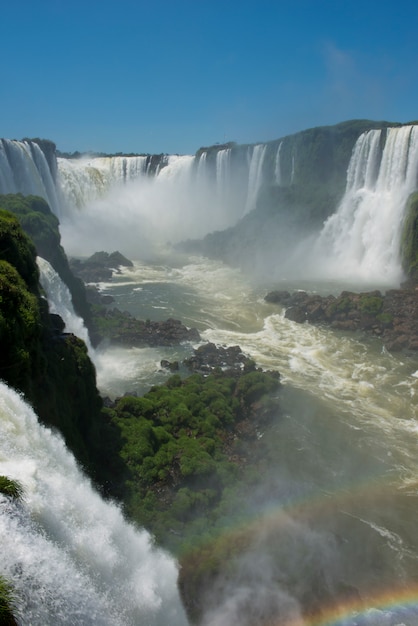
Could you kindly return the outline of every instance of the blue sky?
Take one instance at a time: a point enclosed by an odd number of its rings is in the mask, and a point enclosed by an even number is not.
[[[1,5],[0,69],[1,73],[0,108],[0,136],[8,138],[39,137],[52,139],[62,151],[144,152],[193,153],[201,146],[228,141],[251,143],[274,139],[308,128],[355,118],[407,122],[418,118],[418,5],[417,1],[268,0],[116,0],[2,0]]]

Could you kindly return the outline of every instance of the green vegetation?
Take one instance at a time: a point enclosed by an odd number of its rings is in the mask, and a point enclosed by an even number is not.
[[[114,449],[114,454],[119,454],[126,470],[120,475],[117,488],[126,505],[130,516],[153,532],[161,542],[175,550],[184,549],[185,536],[188,542],[208,532],[220,517],[238,477],[242,477],[251,455],[253,465],[257,466],[257,430],[265,420],[278,411],[277,403],[270,396],[279,387],[278,376],[260,371],[251,371],[237,376],[217,372],[205,377],[197,373],[184,380],[177,375],[171,377],[165,385],[153,388],[143,397],[126,396],[118,400],[112,408],[106,410],[112,425],[118,429],[122,443],[120,450]]]
[[[0,626],[17,626],[17,623],[13,615],[13,605],[14,599],[12,590],[8,583],[3,579],[5,578],[0,577]]]
[[[341,296],[332,301],[331,303],[327,308],[327,316],[331,317],[337,314],[345,314],[352,310],[354,306],[353,299],[348,296]]]
[[[3,577],[0,576],[0,625],[9,626],[16,626],[17,623],[13,615],[13,604],[14,600],[12,588]],[[4,476],[0,476],[0,493],[14,499],[21,499],[23,492],[22,486],[16,481]]]
[[[5,476],[0,476],[0,493],[14,499],[20,499],[23,494],[23,489],[20,483]]]
[[[365,295],[361,295],[358,307],[361,313],[372,316],[377,316],[381,312],[383,305],[383,298],[380,296]]]
[[[21,228],[17,219],[7,212],[0,210],[0,343],[1,347],[0,358],[0,376],[13,386],[29,394],[33,390],[35,369],[39,367],[41,346],[40,314],[38,284],[38,271],[36,263],[36,253],[33,244]]]
[[[34,244],[22,229],[19,219],[32,224],[33,212],[28,210],[28,201],[32,207],[38,205],[38,198],[18,196],[7,196],[7,204],[12,206],[19,218],[0,207],[0,377],[8,384],[22,392],[33,406],[43,422],[60,430],[76,456],[91,472],[99,462],[100,435],[105,436],[106,425],[101,416],[101,402],[96,386],[95,371],[83,342],[72,335],[65,335],[54,326],[48,312],[47,303],[41,296],[38,284],[38,271]],[[50,211],[44,201],[40,201],[40,212],[35,221],[39,225],[44,224],[42,210]],[[53,215],[46,218],[53,221]],[[0,201],[2,208],[4,196]]]
[[[393,320],[394,319],[392,314],[390,313],[381,313],[376,316],[376,318],[379,322],[380,323],[385,326],[389,326],[392,324]]]
[[[401,251],[403,268],[408,278],[415,282],[418,282],[418,192],[414,192],[409,198],[407,202],[405,222],[403,227],[403,231],[401,243]]]
[[[47,260],[53,267],[70,290],[75,311],[85,320],[88,329],[91,325],[91,311],[86,299],[85,289],[81,280],[75,277],[71,271],[67,258],[60,242],[59,223],[57,218],[51,211],[46,201],[42,198],[30,195],[26,196],[19,194],[0,195],[0,208],[12,213],[17,218],[24,232],[30,237],[37,254]],[[20,267],[15,267],[26,281],[26,275],[22,274]],[[37,281],[38,271],[36,267],[35,281]],[[15,263],[10,259],[11,264]]]

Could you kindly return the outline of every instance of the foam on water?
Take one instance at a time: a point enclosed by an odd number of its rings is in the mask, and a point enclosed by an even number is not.
[[[38,424],[35,414],[13,390],[0,382],[0,416],[3,436],[0,441],[0,473],[20,482],[24,490],[23,504],[13,504],[0,498],[0,538],[2,558],[0,565],[0,573],[10,581],[16,594],[17,612],[21,623],[35,626],[56,625],[80,626],[101,624],[165,626],[170,623],[184,626],[186,622],[176,589],[177,570],[176,563],[162,551],[154,549],[151,535],[126,523],[118,507],[102,499],[79,470],[73,457],[66,449],[62,439]]]

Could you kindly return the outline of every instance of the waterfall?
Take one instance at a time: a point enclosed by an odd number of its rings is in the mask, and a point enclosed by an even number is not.
[[[14,193],[31,194],[43,197],[49,204],[54,211],[59,211],[61,201],[59,192],[45,156],[39,145],[34,142],[1,139],[0,144],[0,194]]]
[[[91,201],[103,196],[113,186],[136,180],[147,174],[147,156],[117,157],[103,157],[72,159],[58,158],[59,181],[67,201],[71,205],[81,208]]]
[[[266,150],[266,144],[260,144],[255,146],[252,150],[249,167],[247,199],[245,209],[245,214],[255,208],[258,194],[262,181],[262,170],[264,158]]]
[[[202,152],[198,161],[196,171],[196,179],[199,185],[202,181],[203,185],[206,181],[206,170],[207,156],[207,152]]]
[[[37,257],[37,264],[40,271],[40,282],[47,296],[50,312],[57,314],[62,318],[65,324],[66,331],[72,333],[84,341],[88,349],[90,358],[93,358],[93,349],[91,345],[87,329],[82,318],[75,313],[70,292],[50,263],[41,257]]]
[[[230,175],[230,165],[231,149],[227,148],[218,151],[216,155],[216,184],[218,201],[222,203],[225,198],[227,192]]]
[[[16,595],[16,612],[20,624],[35,626],[123,626],[168,626],[184,626],[186,622],[176,588],[177,568],[174,560],[162,551],[155,549],[150,534],[135,529],[125,521],[118,507],[103,500],[80,471],[61,438],[39,424],[33,411],[16,392],[0,382],[0,414],[2,433],[0,441],[0,473],[20,482],[24,490],[23,502],[17,504],[0,495],[0,543],[1,549],[0,574],[11,583]]]
[[[282,179],[281,164],[280,155],[282,147],[283,142],[280,142],[277,151],[275,161],[275,181],[277,185],[282,185]]]
[[[346,192],[336,212],[326,222],[315,246],[315,252],[319,261],[319,267],[322,274],[361,280],[379,282],[383,284],[398,284],[402,279],[402,271],[400,258],[400,240],[406,203],[410,193],[416,189],[418,180],[418,126],[406,126],[398,128],[388,128],[386,140],[382,153],[380,147],[381,130],[373,130],[362,134],[355,145],[348,170]]]
[[[159,180],[164,180],[168,179],[172,181],[177,181],[185,183],[190,183],[190,178],[192,169],[192,165],[194,160],[194,156],[186,155],[179,156],[177,155],[169,155],[167,159],[167,165],[158,172],[158,176]]]

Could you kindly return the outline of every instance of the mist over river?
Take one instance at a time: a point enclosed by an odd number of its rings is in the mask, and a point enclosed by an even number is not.
[[[247,523],[260,524],[260,535],[266,532],[265,525],[283,526],[283,515],[287,516],[281,565],[285,580],[291,570],[300,598],[300,586],[312,587],[317,567],[328,572],[331,587],[343,584],[358,591],[366,606],[378,606],[410,587],[413,592],[418,573],[418,543],[416,532],[418,481],[418,359],[414,356],[388,353],[379,339],[363,334],[350,334],[287,320],[279,307],[265,303],[263,297],[271,285],[254,284],[238,270],[208,259],[195,257],[180,259],[178,255],[173,263],[146,264],[136,261],[134,268],[124,270],[109,283],[100,285],[102,292],[113,296],[117,307],[143,319],[178,318],[199,330],[203,340],[225,345],[238,345],[262,367],[281,371],[283,386],[280,395],[283,413],[263,435],[269,442],[270,470],[254,493],[248,493]],[[186,344],[175,348],[98,348],[95,357],[99,386],[103,393],[115,396],[127,390],[143,393],[170,375],[160,367],[160,359],[181,360],[190,355],[191,345]],[[398,624],[396,610],[390,612],[369,615],[360,622],[348,619],[343,624]],[[257,557],[263,563],[266,558],[266,546],[260,545],[260,555],[251,554],[251,567],[246,574],[246,585],[254,585]],[[214,617],[213,624],[235,623],[225,607],[227,618]],[[330,291],[329,285],[316,283],[316,291]],[[268,576],[275,580],[278,572],[274,569]],[[238,591],[229,589],[230,598]],[[275,541],[281,541],[279,529]]]
[[[199,626],[417,626],[418,612],[418,354],[388,352],[379,338],[359,332],[351,333],[286,320],[283,309],[263,300],[269,289],[305,290],[321,294],[399,287],[404,277],[399,250],[406,200],[418,186],[418,126],[383,129],[374,128],[357,136],[348,165],[345,191],[330,215],[297,238],[293,216],[279,214],[274,231],[257,217],[237,246],[253,272],[226,264],[217,257],[186,253],[173,244],[254,219],[260,190],[271,184],[270,194],[293,193],[301,171],[297,144],[286,141],[248,147],[218,146],[214,152],[204,149],[194,157],[165,157],[149,179],[149,157],[115,157],[80,160],[59,159],[54,179],[38,146],[4,140],[2,192],[19,191],[12,170],[20,166],[25,193],[39,193],[48,199],[60,220],[63,246],[68,256],[85,257],[98,250],[119,251],[133,260],[133,268],[119,268],[110,282],[98,284],[101,293],[114,297],[114,306],[144,320],[178,319],[199,331],[202,341],[226,346],[239,345],[261,368],[278,370],[281,375],[280,412],[258,436],[266,441],[266,472],[248,489],[240,506],[225,512],[225,534],[249,527],[254,540],[239,554],[239,576],[223,579]],[[154,549],[148,533],[138,532],[123,520],[118,509],[103,502],[85,482],[59,438],[37,424],[35,415],[12,390],[1,388],[2,417],[8,437],[3,449],[1,473],[20,479],[28,491],[29,515],[19,510],[3,516],[6,532],[24,538],[1,571],[12,579],[25,600],[19,615],[22,624],[90,624],[74,605],[70,585],[86,594],[86,612],[99,616],[90,623],[172,626],[186,623],[175,586],[177,564],[169,555]],[[166,348],[125,348],[103,344],[89,348],[101,394],[113,399],[128,392],[142,394],[171,375],[160,365],[161,359],[181,362],[196,347],[188,343]],[[55,569],[64,552],[71,575],[68,589],[51,591],[45,611],[41,605],[33,609],[27,580],[36,580],[36,555],[41,553],[44,539],[51,551],[42,570],[41,590],[54,588],[47,576],[49,557]],[[79,333],[80,323],[62,286],[46,263],[39,261],[50,307],[65,319],[68,331]],[[132,601],[118,595],[126,580],[136,596]],[[324,604],[303,611],[319,588]],[[63,499],[50,476],[66,481]],[[35,155],[42,167],[23,168]],[[88,528],[104,540],[97,547]],[[72,491],[78,495],[72,510]],[[58,504],[50,513],[49,500]],[[66,579],[65,566],[59,575]]]

